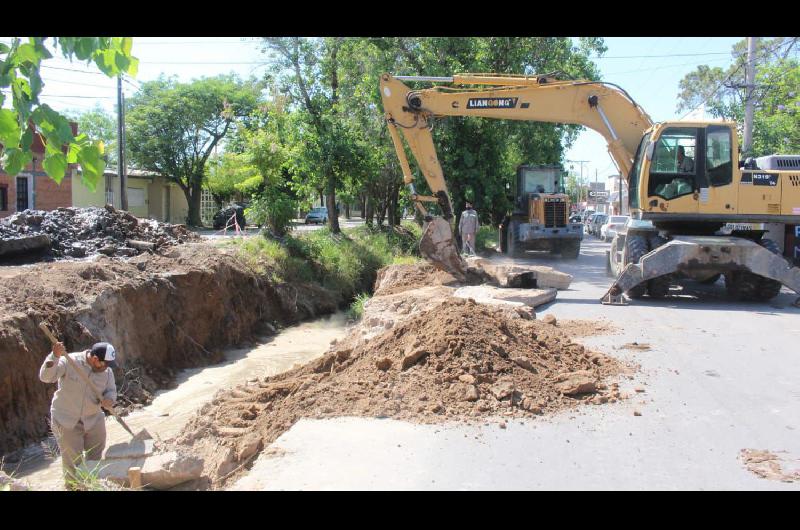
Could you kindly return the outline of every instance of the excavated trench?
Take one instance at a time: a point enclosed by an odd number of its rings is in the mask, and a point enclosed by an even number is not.
[[[210,365],[223,359],[222,349],[249,343],[255,336],[273,334],[276,328],[335,311],[342,301],[338,295],[311,284],[273,284],[252,271],[234,256],[207,243],[191,243],[176,247],[161,255],[142,255],[123,261],[102,256],[88,261],[62,262],[3,268],[0,272],[0,420],[0,454],[13,462],[14,452],[49,435],[49,405],[56,387],[39,382],[38,370],[51,345],[37,325],[45,320],[71,351],[83,350],[98,341],[109,341],[117,347],[119,367],[115,370],[121,405],[130,411],[150,402],[156,390],[174,385],[174,377],[180,369]]]

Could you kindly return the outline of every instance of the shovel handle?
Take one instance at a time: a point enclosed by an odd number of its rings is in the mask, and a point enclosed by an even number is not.
[[[102,395],[91,382],[86,374],[78,367],[73,359],[67,354],[64,356],[68,362],[82,379],[91,389],[100,402],[103,398]],[[40,329],[48,336],[52,344],[59,342],[50,330],[44,321],[39,324]]]
[[[64,356],[77,374],[80,376],[93,392],[99,401],[103,402],[103,396],[96,388],[85,373],[80,369],[72,358],[67,353]],[[52,344],[59,342],[53,334],[45,322],[40,322],[39,327],[50,340]],[[121,425],[121,426],[133,436],[134,434],[125,422],[111,409],[108,410],[112,415]]]

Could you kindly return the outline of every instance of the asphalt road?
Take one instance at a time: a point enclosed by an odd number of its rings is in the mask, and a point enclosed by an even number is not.
[[[552,417],[509,422],[505,430],[495,420],[479,425],[418,425],[387,419],[348,418],[299,421],[259,457],[249,475],[233,486],[242,489],[375,489],[472,490],[476,489],[641,490],[800,490],[800,481],[784,482],[761,478],[746,469],[740,457],[743,449],[769,450],[784,459],[784,472],[800,468],[800,310],[790,305],[797,296],[785,289],[771,303],[739,303],[726,300],[722,283],[700,289],[689,285],[661,301],[642,299],[625,306],[604,306],[598,301],[611,283],[605,274],[604,252],[608,245],[590,236],[585,241],[579,259],[570,261],[543,255],[530,260],[575,275],[570,290],[560,291],[555,301],[536,310],[559,318],[608,319],[620,330],[614,334],[581,339],[584,344],[640,367],[631,379],[621,378],[620,387],[634,397],[618,403],[584,407]],[[635,341],[651,345],[649,352],[618,349],[620,345]],[[634,393],[635,386],[645,388],[645,393]]]

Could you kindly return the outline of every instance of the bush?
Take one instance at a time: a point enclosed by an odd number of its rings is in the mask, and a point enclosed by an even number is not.
[[[259,237],[247,238],[238,242],[240,256],[251,268],[260,274],[268,274],[275,281],[315,282],[330,290],[339,292],[345,300],[352,300],[372,291],[378,270],[387,265],[398,263],[413,263],[418,260],[410,253],[416,246],[417,238],[413,232],[403,227],[392,229],[361,226],[333,235],[327,227],[297,236],[287,235],[280,241]]]
[[[348,313],[349,318],[353,320],[360,320],[363,315],[364,309],[364,304],[370,299],[370,295],[367,293],[362,293],[357,295],[351,304]]]
[[[499,233],[498,228],[490,226],[480,226],[476,236],[476,252],[479,253],[489,251],[496,251],[499,247]]]

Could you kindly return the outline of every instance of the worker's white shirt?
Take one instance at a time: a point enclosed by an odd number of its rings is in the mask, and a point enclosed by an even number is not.
[[[461,217],[459,223],[459,230],[461,234],[472,233],[476,233],[479,226],[479,222],[477,212],[473,209],[469,209],[462,212]]]
[[[678,171],[681,173],[694,173],[694,163],[692,159],[686,156],[683,161],[678,166]]]
[[[40,380],[46,383],[58,383],[58,387],[53,397],[51,405],[51,418],[64,428],[74,428],[78,421],[82,421],[85,429],[89,430],[99,421],[104,421],[104,414],[100,407],[100,403],[94,393],[63,357],[57,359],[52,352],[46,358],[40,369]],[[94,386],[104,398],[116,401],[117,394],[114,375],[110,367],[102,372],[94,372],[86,359],[86,351],[68,354],[88,377]]]

